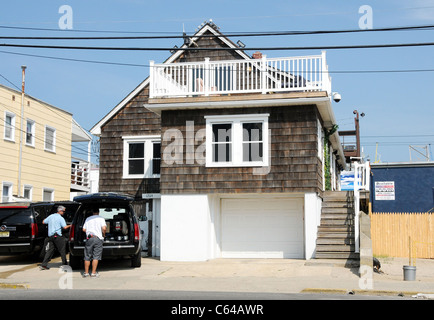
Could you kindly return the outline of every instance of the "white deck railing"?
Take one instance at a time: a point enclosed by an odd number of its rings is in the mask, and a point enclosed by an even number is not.
[[[90,165],[88,161],[81,159],[72,157],[71,166],[71,188],[76,189],[83,191],[90,191]]]
[[[201,62],[175,63],[155,64],[152,60],[150,64],[150,98],[197,96],[205,96],[227,94],[280,92],[303,91],[325,91],[331,94],[331,83],[324,50],[321,55],[286,58],[275,58],[267,59],[265,55],[260,59],[217,61],[212,61],[208,58]]]

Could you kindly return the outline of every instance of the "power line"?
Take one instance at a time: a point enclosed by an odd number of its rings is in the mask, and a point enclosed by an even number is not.
[[[6,78],[6,77],[1,74],[0,73],[0,77],[1,77],[5,80],[10,84],[19,90],[20,90],[20,88],[12,82]]]
[[[134,31],[120,31],[98,30],[90,30],[74,29],[44,28],[29,27],[11,26],[0,25],[0,29],[14,29],[19,30],[40,31],[46,31],[63,32],[74,33],[72,32],[94,33],[109,33],[130,34],[152,34],[150,33],[156,34],[160,34],[173,33],[171,32],[156,32]]]
[[[116,65],[122,66],[137,67],[149,67],[149,65],[135,64],[124,63],[114,62],[104,61],[90,60],[71,58],[58,57],[41,55],[29,54],[12,52],[6,51],[1,51],[0,49],[0,53],[10,54],[14,55],[27,56],[41,58],[57,60],[70,61],[74,62],[93,63],[97,64]]]
[[[420,135],[379,135],[381,136],[373,135],[363,135],[360,137],[365,138],[393,138],[410,137],[434,137],[434,134],[422,134]]]
[[[332,74],[335,73],[333,74],[357,73],[361,74],[366,73],[406,73],[425,72],[434,72],[434,69],[404,69],[400,70],[357,70],[337,71],[330,71],[329,69],[328,73]]]
[[[433,46],[434,42],[423,42],[421,43],[406,43],[384,44],[358,45],[319,46],[297,47],[270,47],[234,48],[230,47],[224,48],[220,47],[216,48],[209,48],[195,47],[181,48],[153,47],[105,47],[73,46],[45,45],[21,44],[5,44],[7,43],[0,44],[0,47],[13,47],[24,48],[47,49],[78,50],[92,50],[123,51],[200,51],[235,51],[239,50],[248,51],[248,50],[255,51],[276,51],[299,50],[327,50],[350,49],[386,48],[403,47],[410,47]]]
[[[357,29],[335,30],[323,30],[301,31],[279,31],[249,32],[229,33],[225,33],[225,37],[253,37],[276,36],[312,35],[329,34],[352,33],[380,32],[395,31],[424,30],[433,30],[434,25],[424,25],[420,26],[392,27],[372,29]],[[172,39],[190,37],[195,37],[199,38],[204,37],[220,37],[221,35],[208,34],[204,35],[188,35],[184,34],[182,35],[149,36],[121,36],[99,37],[66,37],[32,36],[0,36],[0,39],[17,40],[116,40],[161,39]],[[47,30],[53,31],[53,29],[42,29]],[[0,28],[5,28],[5,26],[0,26]],[[83,32],[86,30],[81,30],[79,31]],[[92,32],[91,30],[86,32]]]
[[[133,67],[137,67],[146,68],[151,66],[147,64],[139,64],[125,63],[105,61],[91,60],[71,58],[61,57],[42,55],[30,54],[14,52],[0,50],[0,53],[15,55],[33,57],[47,59],[76,62],[89,63],[108,65],[113,65]],[[388,70],[335,70],[321,71],[331,74],[358,74],[381,73],[407,73],[430,72],[434,72],[434,68],[430,68],[426,69],[400,69]],[[22,90],[17,86],[0,74],[0,77],[4,78],[8,82],[19,90]],[[258,71],[262,72],[261,70]]]
[[[30,100],[34,103],[40,104],[38,105],[44,108],[45,108],[55,114],[59,117],[68,122],[70,121],[69,119],[60,114],[58,110],[54,109],[55,107],[54,108],[47,105],[45,104],[47,103],[42,102],[36,98],[35,98],[31,96],[26,93],[24,93],[24,97],[28,98],[26,99],[32,99]],[[3,78],[19,90],[21,90],[20,88],[11,81],[1,74],[0,75]],[[9,107],[3,104],[1,102],[0,105],[2,105],[7,108]],[[71,116],[71,119],[73,119],[73,116]],[[84,130],[89,131],[89,130],[84,129]]]

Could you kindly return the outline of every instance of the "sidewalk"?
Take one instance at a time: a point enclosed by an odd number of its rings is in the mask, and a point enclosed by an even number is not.
[[[130,268],[128,260],[102,261],[99,268],[100,277],[98,279],[82,278],[81,271],[65,272],[59,271],[60,261],[58,257],[50,263],[51,270],[40,271],[36,264],[13,271],[0,272],[0,288],[10,287],[32,289],[59,289],[66,287],[74,289],[101,289],[114,290],[118,289],[151,290],[215,291],[224,292],[269,292],[282,293],[323,292],[341,294],[349,294],[399,295],[412,296],[419,293],[434,294],[434,260],[417,259],[416,264],[416,281],[403,281],[403,266],[408,264],[408,259],[394,258],[380,259],[383,273],[373,273],[372,286],[359,277],[357,268],[353,269],[345,268],[340,261],[336,260],[254,259],[218,259],[201,262],[166,262],[153,258],[142,258],[142,267],[134,269]]]

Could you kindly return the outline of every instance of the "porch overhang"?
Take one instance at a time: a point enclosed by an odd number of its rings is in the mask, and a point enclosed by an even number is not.
[[[164,98],[157,98],[149,99],[148,103],[143,105],[148,109],[160,115],[162,111],[169,110],[213,109],[218,108],[274,107],[275,106],[287,107],[298,105],[317,105],[324,122],[330,121],[335,123],[330,98],[325,91],[317,91],[315,92],[300,92],[260,94],[221,95],[211,96],[186,97]]]

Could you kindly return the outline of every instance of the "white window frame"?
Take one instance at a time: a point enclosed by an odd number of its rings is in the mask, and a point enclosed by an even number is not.
[[[205,116],[206,122],[206,167],[267,167],[269,164],[269,144],[268,123],[269,113],[265,114],[252,114],[230,115]],[[262,123],[262,134],[263,152],[262,161],[243,161],[243,123]],[[212,134],[213,136],[212,126],[215,124],[232,124],[231,137],[231,151],[232,157],[230,162],[214,162],[212,149],[213,143]]]
[[[16,115],[13,113],[6,111],[5,110],[4,119],[4,140],[15,142],[15,131]],[[11,123],[10,125],[6,123],[6,121],[7,117],[11,117]],[[9,127],[10,131],[10,135],[12,136],[8,137],[6,136],[6,132]]]
[[[44,150],[46,151],[55,153],[56,151],[56,128],[46,125],[45,124],[44,141]],[[47,148],[47,129],[52,130],[53,132],[53,138],[52,149]]]
[[[1,202],[10,202],[12,201],[12,197],[13,183],[4,181],[2,182],[1,195],[1,199],[0,197]],[[6,201],[2,201],[5,199],[3,199],[4,195],[3,196],[4,188],[7,187],[8,187],[8,192],[7,199]]]
[[[157,135],[153,135],[151,136],[123,136],[123,179],[132,179],[155,178],[159,178],[161,174],[153,174],[152,159],[153,161],[153,143],[161,143],[161,136]],[[129,143],[144,143],[144,174],[129,174]]]
[[[25,198],[27,199],[31,201],[32,201],[33,197],[33,186],[31,185],[24,185],[23,188],[23,198],[25,194],[25,191],[26,189],[29,190],[29,198]]]
[[[36,125],[35,121],[31,120],[32,119],[27,119],[26,124],[25,140],[26,146],[36,147],[35,146],[35,125]],[[27,140],[27,136],[30,132],[31,136],[31,141],[30,144]],[[31,124],[31,130],[32,131],[28,132],[28,125]]]
[[[42,191],[42,201],[54,201],[54,197],[55,189],[46,187],[44,187]],[[45,192],[49,192],[51,193],[51,197],[50,198],[52,199],[46,200],[44,198],[44,194]]]

